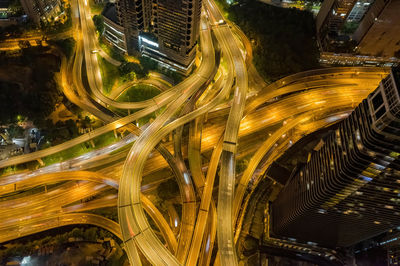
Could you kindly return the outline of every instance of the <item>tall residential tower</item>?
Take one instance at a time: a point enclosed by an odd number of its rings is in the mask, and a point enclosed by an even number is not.
[[[45,22],[57,16],[58,13],[60,12],[61,2],[60,0],[21,0],[21,4],[25,12],[32,21],[37,24],[40,24],[41,21]]]
[[[338,128],[328,136],[324,145],[318,152],[314,153],[309,162],[295,175],[290,179],[273,204],[272,211],[272,225],[274,234],[291,237],[307,241],[312,241],[328,247],[346,247],[394,228],[400,226],[400,68],[392,69],[390,76],[382,80],[378,88],[372,93],[354,110],[350,116],[340,123]]]
[[[121,25],[125,28],[125,33],[127,41],[128,52],[132,52],[137,49],[144,55],[151,57],[160,63],[173,68],[181,72],[186,73],[190,70],[195,58],[196,46],[199,36],[199,32],[201,9],[202,4],[201,0],[119,0],[117,3],[117,8]]]

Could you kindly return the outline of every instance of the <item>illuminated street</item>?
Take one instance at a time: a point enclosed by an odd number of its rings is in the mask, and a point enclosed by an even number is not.
[[[71,29],[59,34],[48,35],[49,39],[58,40],[73,37],[76,43],[69,58],[61,48],[50,49],[59,59],[60,66],[54,77],[65,100],[86,114],[74,120],[75,124],[87,118],[94,126],[70,139],[0,160],[0,167],[3,171],[0,180],[0,244],[67,226],[92,225],[103,229],[115,236],[126,255],[130,265],[252,265],[245,257],[246,237],[250,236],[257,205],[253,198],[263,198],[262,227],[263,238],[259,247],[280,257],[288,256],[323,265],[345,265],[346,257],[333,246],[321,245],[285,234],[285,229],[296,225],[295,214],[301,218],[306,208],[292,202],[293,216],[287,217],[278,212],[271,214],[270,206],[275,200],[284,205],[288,200],[280,192],[288,188],[271,170],[281,158],[306,149],[309,157],[300,160],[289,156],[287,160],[303,164],[287,170],[285,182],[293,182],[291,178],[309,163],[325,142],[321,139],[311,150],[301,146],[302,139],[332,132],[339,134],[336,126],[346,120],[380,85],[382,80],[395,73],[386,63],[397,64],[399,59],[386,60],[376,57],[364,61],[379,62],[379,66],[369,67],[359,66],[358,57],[324,53],[320,59],[329,65],[346,61],[352,67],[334,66],[298,72],[268,81],[261,76],[254,61],[254,38],[248,38],[238,25],[228,20],[219,2],[205,0],[198,11],[199,39],[184,57],[177,47],[172,55],[165,53],[169,38],[162,35],[162,26],[158,25],[160,44],[141,36],[136,41],[127,30],[124,45],[145,40],[140,51],[169,70],[162,73],[152,70],[142,79],[123,79],[113,83],[110,93],[105,91],[104,61],[121,72],[121,65],[132,63],[118,61],[100,45],[98,26],[93,18],[93,3],[88,0],[70,0]],[[398,158],[398,134],[393,144],[395,150],[386,156],[386,146],[377,152],[366,150],[374,144],[349,141],[351,147],[357,146],[362,163],[372,154],[379,157],[359,174],[346,169],[359,177],[342,187],[331,182],[325,186],[333,191],[316,212],[325,213],[325,206],[358,195],[356,191],[378,175],[371,176],[389,165],[394,169],[390,174],[396,175]],[[131,102],[117,99],[131,88],[143,84],[157,88],[160,93],[149,99]],[[19,42],[40,39],[40,35],[1,40],[0,50],[16,50]],[[278,228],[283,236],[269,233],[276,213],[285,218],[285,224]],[[165,200],[160,192],[171,181],[177,185],[177,192]],[[183,80],[175,83],[166,73],[172,69],[164,66],[173,62]],[[369,100],[368,105],[378,109],[390,100]],[[389,210],[397,208],[398,201],[378,203]],[[346,215],[356,212],[357,200],[349,202]],[[193,44],[189,29],[185,34],[185,47]],[[82,147],[83,153],[68,157],[62,155]],[[382,185],[381,191],[399,193],[396,185],[387,188]],[[115,216],[101,216],[101,210],[113,210]],[[123,25],[130,24],[116,6]],[[315,182],[308,178],[304,195]],[[365,134],[380,141],[378,135],[365,130]],[[324,196],[310,194],[312,203]],[[387,116],[399,122],[398,113]],[[330,169],[336,169],[331,155]],[[335,143],[346,143],[348,139],[339,139]],[[391,162],[384,165],[383,159]],[[104,146],[100,139],[106,139]]]

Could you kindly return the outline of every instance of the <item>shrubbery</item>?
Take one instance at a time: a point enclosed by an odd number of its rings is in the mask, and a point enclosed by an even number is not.
[[[307,11],[302,11],[295,9],[287,9],[271,6],[256,0],[241,0],[239,3],[226,8],[229,13],[229,19],[233,20],[244,32],[252,42],[253,48],[253,62],[262,76],[268,80],[274,80],[290,74],[318,67],[318,59],[319,53],[317,47],[315,34],[315,25],[313,17],[311,13]]]

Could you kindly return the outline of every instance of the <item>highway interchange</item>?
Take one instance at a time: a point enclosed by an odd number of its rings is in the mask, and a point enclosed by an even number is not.
[[[201,20],[199,64],[193,74],[177,85],[166,90],[153,99],[141,102],[120,103],[104,95],[97,56],[92,50],[99,49],[95,30],[86,0],[72,0],[73,25],[77,44],[75,55],[69,62],[62,54],[62,66],[59,78],[65,95],[71,101],[104,122],[104,126],[54,147],[0,161],[0,168],[34,161],[89,141],[106,133],[121,129],[127,130],[132,133],[108,146],[60,163],[0,178],[0,194],[5,200],[0,201],[0,212],[3,217],[0,227],[0,242],[69,224],[91,224],[108,230],[122,240],[124,248],[132,265],[141,265],[143,256],[153,265],[207,265],[211,263],[214,243],[218,242],[218,252],[214,262],[223,265],[238,265],[235,245],[239,236],[244,213],[252,191],[272,162],[303,136],[329,125],[347,116],[355,106],[373,90],[389,70],[380,68],[331,68],[298,73],[268,85],[261,81],[251,64],[251,46],[242,32],[228,23],[218,23],[224,19],[213,0],[205,1]],[[146,191],[153,189],[162,181],[146,183],[146,176],[157,171],[166,171],[165,178],[175,178],[179,186],[182,205],[182,216],[171,219],[180,224],[178,232],[146,195]],[[103,207],[117,207],[119,223],[86,211]],[[152,122],[140,129],[133,123],[140,118],[159,110],[162,106],[165,110]],[[130,115],[121,118],[106,109],[110,106],[117,109],[142,109]],[[251,155],[249,163],[243,173],[235,173],[237,159]],[[60,184],[32,195],[28,192],[38,186]],[[79,204],[75,203],[94,195],[99,195],[96,199]],[[87,72],[88,88],[84,86],[82,71]],[[149,223],[148,216],[154,221],[161,237]],[[183,128],[187,124],[189,135],[184,137]],[[219,178],[218,187],[214,187],[215,177]],[[131,145],[131,149],[120,149]],[[107,190],[108,196],[102,196]]]

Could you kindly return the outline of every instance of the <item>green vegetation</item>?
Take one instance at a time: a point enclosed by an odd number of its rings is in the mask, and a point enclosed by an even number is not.
[[[157,71],[161,73],[172,79],[175,85],[179,83],[185,79],[185,76],[175,71],[168,69],[164,69],[159,71]]]
[[[343,33],[347,35],[349,35],[355,32],[357,29],[359,25],[359,23],[357,22],[345,22],[345,24],[343,26]]]
[[[160,91],[156,88],[152,86],[144,84],[137,84],[127,90],[119,96],[117,100],[121,102],[137,102],[142,101],[153,98],[154,97],[160,93]]]
[[[65,11],[65,18],[62,18],[55,21],[51,21],[47,23],[43,24],[42,22],[42,30],[47,34],[54,34],[63,32],[69,30],[72,26],[71,9],[69,6]]]
[[[41,129],[42,133],[45,137],[45,142],[51,146],[55,145],[60,144],[68,140],[75,138],[79,136],[77,122],[71,119],[64,121],[59,121],[54,124],[50,119],[45,120],[43,119],[36,119],[34,122],[37,127]],[[47,145],[40,147],[43,149]]]
[[[94,148],[89,141],[78,145],[76,145],[71,148],[43,158],[42,159],[45,164],[46,165],[50,165],[56,163],[76,157],[93,150],[96,148],[97,149],[108,145],[112,143],[116,140],[113,132],[109,132],[93,139],[93,143],[95,146]]]
[[[102,15],[94,15],[93,17],[93,21],[97,31],[100,35],[104,32],[104,19]]]
[[[149,71],[157,69],[157,63],[153,60],[147,57],[140,57],[139,60],[140,63],[131,62],[123,61],[123,62],[118,68],[120,75],[124,80],[128,80],[141,79],[147,77],[149,73]]]
[[[179,195],[179,189],[178,185],[174,179],[168,179],[168,180],[160,184],[157,188],[157,195],[163,200],[168,200],[178,195]]]
[[[103,83],[103,92],[107,95],[109,94],[113,86],[116,82],[119,82],[120,75],[117,67],[110,63],[102,57],[99,55],[97,55]]]
[[[95,209],[90,211],[86,211],[89,213],[96,214],[105,217],[118,223],[118,212],[116,207],[103,207],[105,208]]]
[[[158,63],[150,58],[145,56],[143,56],[139,58],[140,64],[144,71],[148,73],[148,72],[152,70],[156,70],[158,65]]]
[[[21,1],[19,0],[10,0],[9,2],[8,9],[11,16],[20,16],[24,14],[23,7],[22,9]]]
[[[251,41],[253,48],[253,62],[261,75],[266,79],[271,81],[290,74],[318,67],[318,52],[315,35],[315,26],[313,17],[311,13],[307,11],[302,11],[295,9],[287,9],[271,6],[255,0],[242,0],[237,4],[229,6],[222,0],[218,1],[229,14],[229,19],[235,22],[244,32]]]
[[[120,75],[120,76],[124,78],[124,80],[134,80],[137,78],[144,78],[147,74],[144,70],[139,64],[132,62],[123,62],[118,68]]]
[[[101,14],[106,4],[105,2],[101,1],[96,2],[95,0],[89,0],[89,4],[91,9],[91,13],[94,14]]]
[[[24,131],[25,130],[21,127],[17,125],[10,125],[7,130],[8,134],[9,134],[10,138],[14,138],[23,137]]]
[[[65,39],[60,40],[50,41],[50,43],[52,43],[59,47],[63,52],[65,54],[67,58],[70,58],[72,55],[74,50],[75,44],[76,46],[76,42],[73,37]]]
[[[103,39],[101,36],[99,39],[99,44],[102,50],[106,53],[111,57],[116,60],[120,62],[124,62],[126,61],[124,55],[122,51],[117,48],[113,46],[108,45]]]
[[[14,257],[23,257],[28,255],[37,253],[39,248],[48,247],[53,247],[54,250],[65,250],[65,245],[68,245],[69,238],[81,238],[86,241],[95,242],[99,239],[109,238],[113,238],[118,241],[111,233],[101,228],[95,227],[76,227],[71,230],[69,229],[68,232],[60,233],[60,228],[55,229],[38,234],[34,236],[25,237],[20,239],[14,240],[0,249],[0,264],[5,265],[8,259]],[[106,264],[110,266],[114,264]],[[70,228],[72,227],[66,227],[66,229]],[[120,252],[117,253],[122,256]]]
[[[249,163],[249,161],[245,159],[240,159],[242,160],[237,160],[236,165],[236,174],[238,174],[244,172],[247,167]]]
[[[21,55],[17,57],[13,56],[2,56],[0,63],[0,75],[4,72],[7,76],[8,82],[0,82],[0,88],[1,92],[0,99],[0,124],[6,124],[16,122],[17,116],[21,115],[31,120],[38,118],[47,117],[55,108],[56,103],[62,102],[63,96],[59,90],[54,78],[54,73],[59,71],[60,64],[58,58],[50,53],[45,53],[50,49],[43,47],[32,47],[23,49]],[[22,86],[17,85],[18,82]]]

